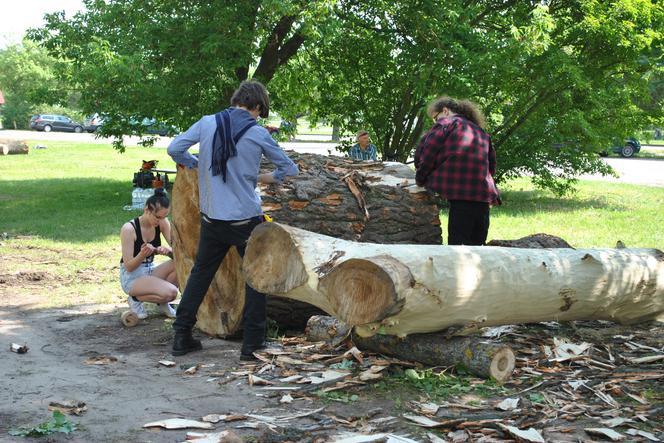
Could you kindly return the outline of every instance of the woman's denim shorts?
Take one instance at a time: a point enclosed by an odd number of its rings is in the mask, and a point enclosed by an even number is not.
[[[148,263],[142,263],[141,265],[131,272],[127,271],[123,263],[121,263],[120,270],[120,278],[121,286],[124,292],[129,295],[135,281],[137,279],[144,276],[150,275],[153,273],[154,265],[153,261]]]

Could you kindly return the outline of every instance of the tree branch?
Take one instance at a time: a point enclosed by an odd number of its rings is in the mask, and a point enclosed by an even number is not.
[[[295,55],[305,40],[305,36],[298,29],[285,43],[284,40],[291,31],[292,27],[298,17],[294,15],[288,15],[282,17],[277,23],[268,39],[261,56],[260,61],[253,76],[264,83],[268,83],[274,75],[278,67],[286,63],[294,55]]]

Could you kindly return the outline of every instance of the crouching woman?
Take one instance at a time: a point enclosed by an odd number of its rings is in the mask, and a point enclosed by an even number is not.
[[[121,239],[122,255],[120,269],[120,278],[122,289],[128,296],[128,303],[131,310],[136,314],[139,319],[143,319],[148,316],[143,302],[152,302],[158,304],[162,313],[171,318],[175,317],[175,312],[169,304],[177,297],[178,292],[174,260],[170,259],[156,266],[154,264],[154,255],[166,255],[172,258],[172,250],[170,246],[171,236],[171,226],[168,217],[170,202],[163,188],[157,188],[152,196],[147,199],[142,215],[126,223],[122,226],[120,235]],[[167,245],[162,245],[162,235],[166,241]]]

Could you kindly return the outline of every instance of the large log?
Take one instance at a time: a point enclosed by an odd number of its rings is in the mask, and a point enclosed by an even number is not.
[[[25,141],[14,140],[8,139],[0,139],[0,155],[29,154],[29,147]]]
[[[310,317],[305,332],[308,341],[326,341],[335,344],[352,335],[352,341],[358,349],[395,357],[404,360],[410,360],[437,367],[461,367],[478,376],[485,378],[492,378],[500,382],[510,379],[515,367],[515,354],[509,346],[476,336],[460,337],[449,336],[445,333],[414,334],[403,338],[390,335],[377,334],[370,337],[363,337],[357,334],[351,334],[350,327],[330,316],[316,316]]]
[[[390,245],[360,243],[338,239],[275,223],[258,226],[249,240],[243,268],[249,284],[259,290],[312,304],[351,326],[361,335],[370,336],[377,333],[402,336],[418,333],[439,331],[455,325],[469,329],[486,326],[555,320],[560,321],[601,319],[627,324],[653,319],[664,312],[664,253],[654,249],[531,249],[478,246]]]
[[[276,220],[335,237],[370,242],[440,244],[441,236],[437,204],[425,190],[414,185],[414,171],[404,164],[355,162],[338,157],[287,152],[300,168],[300,174],[281,186],[260,186],[264,211]],[[208,334],[223,337],[232,335],[239,329],[244,297],[244,288],[240,257],[233,247],[216,275],[199,311],[197,319],[197,327]],[[196,170],[179,169],[172,193],[173,246],[179,284],[183,290],[192,267],[198,245],[199,231],[198,176]],[[303,329],[311,315],[324,313],[310,304],[271,296],[268,300],[268,315],[282,327]],[[272,170],[270,163],[263,163],[262,172]]]

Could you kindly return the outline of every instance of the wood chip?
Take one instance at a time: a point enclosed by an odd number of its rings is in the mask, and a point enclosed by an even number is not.
[[[107,356],[101,355],[102,356],[98,356],[90,357],[83,362],[84,364],[89,365],[105,365],[117,362],[119,360],[115,357],[111,356]]]
[[[512,426],[505,425],[501,423],[498,423],[499,428],[500,427],[510,434],[518,439],[534,443],[546,443],[540,432],[532,428],[527,429],[529,430],[522,430],[516,427]]]
[[[27,345],[20,345],[15,343],[11,343],[10,347],[10,351],[19,354],[23,354],[27,353],[29,349]]]
[[[258,376],[253,374],[249,374],[248,377],[248,382],[250,386],[259,385],[267,385],[272,384],[271,382]]]
[[[236,434],[234,432],[229,430],[227,430],[217,433],[208,433],[188,432],[186,435],[186,441],[181,443],[188,443],[192,442],[197,443],[242,443],[243,440]]]
[[[184,373],[188,375],[193,375],[198,371],[199,365],[195,365],[185,370]]]
[[[651,441],[657,442],[661,441],[661,440],[657,438],[654,434],[644,431],[636,429],[627,429],[626,433],[632,436],[640,436],[645,438]]]
[[[628,358],[626,359],[632,363],[640,364],[643,363],[650,363],[662,360],[664,360],[664,355],[650,355],[652,356],[648,356],[637,358]]]
[[[510,411],[516,409],[520,400],[519,398],[507,398],[502,401],[496,405],[496,409],[502,410],[505,411]]]
[[[210,414],[202,417],[202,421],[210,423],[217,423],[221,421],[229,422],[247,419],[247,415],[235,414]]]
[[[144,428],[157,427],[161,427],[167,429],[184,429],[189,428],[210,429],[214,428],[212,424],[198,421],[185,419],[174,418],[148,423],[143,425]]]
[[[276,360],[276,363],[279,365],[287,364],[298,365],[312,365],[310,364],[312,363],[301,360],[294,359],[290,357],[283,355],[279,355]]]
[[[613,441],[620,441],[625,439],[625,436],[609,428],[584,428],[585,432],[591,435],[604,437],[609,439]]]
[[[285,404],[289,404],[293,402],[293,397],[289,394],[284,394],[280,400],[280,403]]]
[[[57,410],[64,414],[73,415],[81,415],[87,411],[87,407],[85,402],[76,400],[66,400],[62,401],[54,401],[50,402],[48,406],[48,410],[52,411]]]

